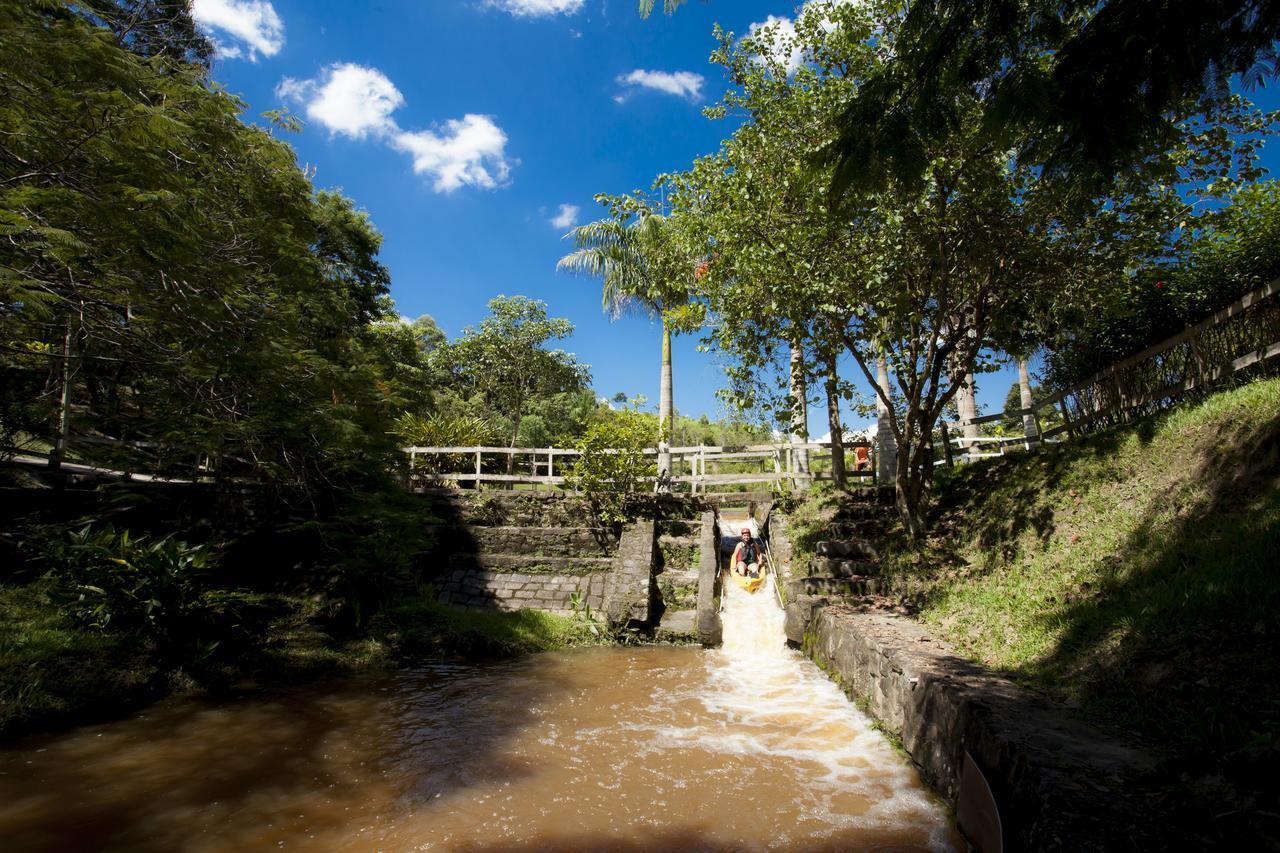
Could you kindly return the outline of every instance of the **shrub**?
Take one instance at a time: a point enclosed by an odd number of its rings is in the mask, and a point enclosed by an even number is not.
[[[229,623],[235,623],[240,595],[233,591],[209,589],[209,576],[217,560],[208,545],[191,545],[168,536],[157,539],[135,535],[108,525],[95,531],[90,525],[71,533],[65,542],[49,544],[46,556],[52,578],[56,579],[67,609],[78,622],[95,630],[134,637],[152,643],[159,657],[179,662],[197,662],[208,658],[219,645]]]
[[[592,425],[578,443],[577,450],[581,454],[568,481],[587,494],[601,520],[607,524],[632,520],[638,515],[640,497],[651,490],[650,483],[657,473],[656,460],[644,452],[653,433],[645,416],[633,407],[614,413],[607,419]]]

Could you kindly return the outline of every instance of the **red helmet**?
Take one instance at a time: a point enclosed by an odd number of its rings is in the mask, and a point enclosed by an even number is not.
[[[745,533],[749,535],[751,534],[751,529],[748,527],[743,526],[745,527],[741,528],[741,533]]]

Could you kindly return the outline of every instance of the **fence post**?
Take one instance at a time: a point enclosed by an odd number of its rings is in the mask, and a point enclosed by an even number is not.
[[[482,462],[480,449],[477,446],[476,453],[475,475],[476,474],[475,485],[476,491],[480,490],[481,486]]]
[[[1063,416],[1064,422],[1067,428],[1068,437],[1076,438],[1077,434],[1073,424],[1068,405],[1064,396],[1059,402],[1059,406]]]
[[[939,422],[944,451],[944,458],[948,467],[954,467],[954,461],[950,441],[949,432],[945,420]]]
[[[548,458],[547,487],[549,492],[554,489],[553,479],[554,475],[554,449],[548,448]]]

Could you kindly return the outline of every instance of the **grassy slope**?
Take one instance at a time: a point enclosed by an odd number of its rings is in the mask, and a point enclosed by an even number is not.
[[[1128,426],[1032,454],[1019,454],[952,472],[939,483],[931,537],[923,548],[889,547],[886,570],[896,593],[919,609],[919,618],[966,653],[1051,696],[1073,703],[1103,728],[1141,740],[1168,760],[1170,785],[1224,784],[1226,793],[1193,793],[1193,800],[1218,799],[1224,811],[1276,808],[1275,784],[1263,767],[1280,759],[1280,378],[1236,388]]]

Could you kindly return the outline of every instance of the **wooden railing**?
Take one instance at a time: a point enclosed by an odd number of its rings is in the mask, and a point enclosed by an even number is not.
[[[829,462],[831,443],[827,442],[783,443],[741,446],[691,446],[670,448],[672,470],[667,481],[676,489],[700,493],[715,485],[773,484],[787,482],[803,487],[815,481],[831,479],[830,470],[823,470]],[[479,447],[407,447],[402,450],[409,455],[409,476],[412,487],[421,487],[431,484],[522,484],[555,488],[572,487],[571,472],[580,451],[566,448]],[[847,475],[851,478],[875,478],[875,449],[869,442],[852,442],[845,445]],[[762,470],[750,471],[722,471],[722,465],[750,466],[754,460]],[[866,449],[868,462],[864,470],[857,470],[856,448]],[[799,459],[802,452],[808,453],[808,472],[800,471]],[[656,457],[658,449],[650,448],[643,451],[647,456]]]
[[[1197,390],[1207,389],[1238,372],[1259,366],[1280,354],[1280,298],[1280,279],[1256,289],[1200,323],[1160,343],[1103,370],[1086,381],[1043,400],[1026,409],[1014,409],[959,422],[958,427],[984,424],[1031,415],[1036,425],[1036,434],[1013,439],[1006,443],[1033,443],[1065,433],[1076,435],[1162,408]],[[1047,430],[1040,430],[1040,412],[1053,406],[1059,410],[1064,423]],[[974,439],[956,439],[963,443]]]

